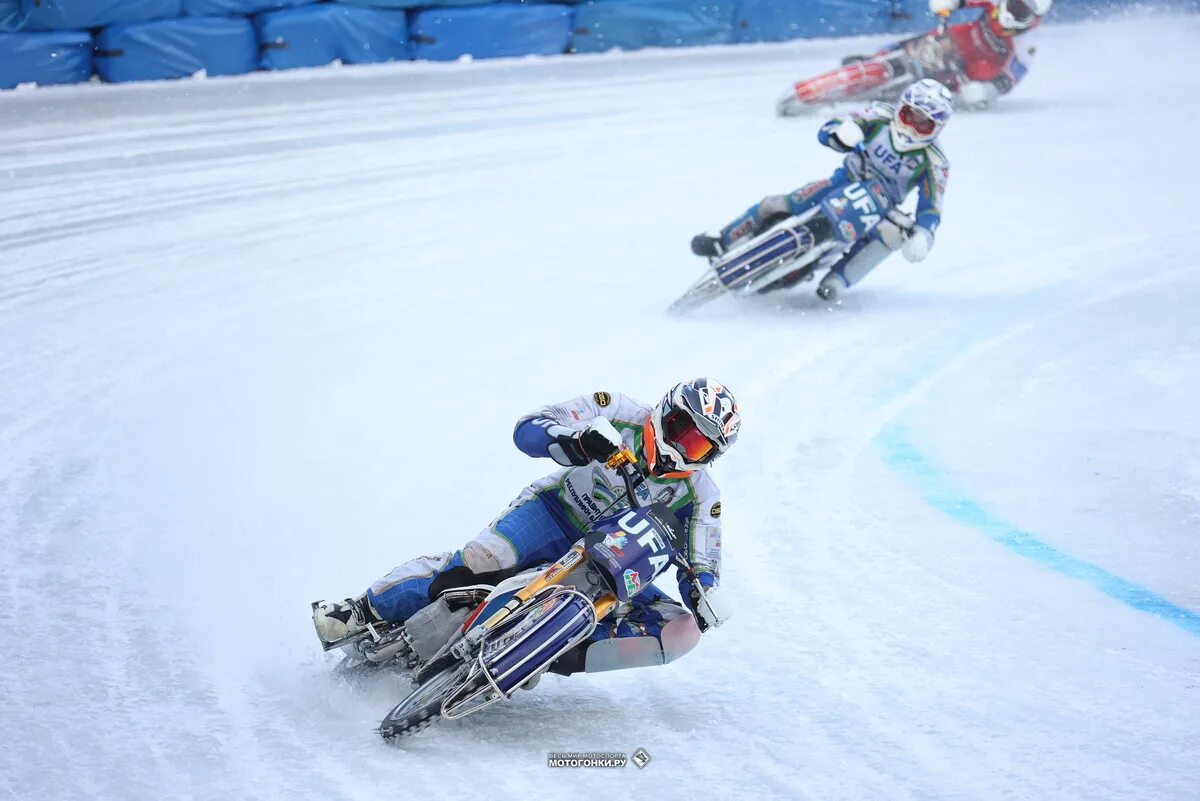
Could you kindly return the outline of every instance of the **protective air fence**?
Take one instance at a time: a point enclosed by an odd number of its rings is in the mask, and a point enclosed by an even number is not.
[[[74,83],[88,80],[93,70],[92,52],[93,44],[91,35],[86,30],[21,34],[0,33],[0,89],[11,89],[23,83],[43,85]]]
[[[117,24],[175,18],[183,15],[182,0],[20,0],[21,31],[71,30],[90,29]]]
[[[574,52],[598,52],[615,48],[627,49],[722,44],[732,41],[734,21],[737,4],[736,0],[590,0],[577,6],[573,44]]]
[[[183,14],[187,16],[250,16],[264,11],[309,4],[316,0],[182,0]]]
[[[351,64],[358,64],[409,59],[407,16],[403,10],[320,4],[264,13],[255,17],[255,26],[260,44],[260,66],[265,69],[283,69],[323,65],[337,60]]]
[[[245,73],[256,69],[258,62],[258,44],[253,26],[247,18],[189,17],[180,19],[109,26],[98,34],[95,64],[97,73],[106,81],[121,82],[189,77],[202,71],[209,76],[231,75]]]
[[[0,0],[0,34],[14,32],[19,29],[22,16],[21,8],[19,0]]]
[[[915,20],[934,24],[924,12],[928,3],[920,2],[918,8],[910,9],[909,4],[886,0],[811,0],[807,2],[787,2],[783,0],[739,0],[734,25],[733,41],[739,43],[896,32],[911,29]]]
[[[530,55],[553,55],[565,52],[571,36],[572,8],[558,4],[537,4],[525,5],[501,3],[493,5],[456,8],[424,9],[413,13],[411,29],[414,58],[431,60],[452,60],[468,55],[474,58],[488,58]]]

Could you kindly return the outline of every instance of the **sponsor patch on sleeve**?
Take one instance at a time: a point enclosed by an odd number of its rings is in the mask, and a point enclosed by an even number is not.
[[[710,512],[710,516],[714,518],[720,518],[722,510],[720,500],[712,505]]]
[[[606,407],[610,404],[612,399],[610,393],[602,391],[594,392],[594,399],[598,406],[602,408]]]

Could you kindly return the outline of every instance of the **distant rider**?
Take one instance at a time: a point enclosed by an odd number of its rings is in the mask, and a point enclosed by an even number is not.
[[[523,570],[560,559],[598,518],[628,506],[622,499],[626,489],[619,473],[604,464],[620,448],[591,425],[599,416],[609,421],[649,475],[637,492],[642,502],[664,502],[678,515],[690,542],[689,560],[707,594],[716,589],[720,563],[720,494],[707,468],[736,441],[742,417],[732,393],[715,380],[700,378],[677,384],[652,408],[617,393],[599,392],[542,408],[519,419],[512,435],[517,448],[532,457],[549,457],[564,467],[528,486],[497,519],[460,550],[413,559],[393,569],[358,597],[341,602],[323,601],[314,606],[314,622],[319,638],[327,645],[355,635],[374,622],[402,623],[449,588],[479,584],[493,585]],[[680,572],[680,591],[696,618],[652,584],[601,622],[588,642],[563,656],[550,669],[556,673],[591,672],[666,663],[691,650],[709,624],[688,579]]]
[[[921,261],[929,254],[940,219],[950,164],[935,141],[953,112],[952,96],[944,84],[925,78],[907,87],[896,107],[878,102],[845,118],[832,118],[819,129],[818,142],[846,156],[842,166],[828,179],[810,183],[787,195],[767,196],[715,235],[701,234],[692,239],[692,251],[698,255],[715,258],[787,217],[800,214],[819,204],[829,193],[871,176],[882,182],[892,202],[898,207],[915,188],[919,194],[914,219],[895,213],[875,227],[871,235],[852,244],[819,283],[817,294],[825,300],[836,300],[839,290],[857,283],[894,251],[901,250],[909,262]]]
[[[886,56],[894,52],[914,53],[917,61],[943,79],[954,93],[957,106],[961,109],[979,110],[989,105],[999,96],[1009,93],[1025,76],[1036,53],[1034,30],[1051,8],[1052,0],[929,0],[929,10],[936,16],[947,16],[960,8],[979,9],[984,12],[972,21],[948,26],[941,36],[932,38],[924,34],[890,45],[875,55]],[[954,68],[947,73],[936,67],[947,62],[947,54]],[[945,52],[945,40],[949,40],[950,52]],[[845,61],[861,60],[860,56]]]

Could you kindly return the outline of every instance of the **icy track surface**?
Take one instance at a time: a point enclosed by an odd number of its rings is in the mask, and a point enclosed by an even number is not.
[[[818,119],[774,119],[773,100],[788,84],[880,39],[467,65],[406,65],[181,83],[6,93],[0,99],[0,615],[6,645],[0,671],[0,797],[37,799],[440,798],[1117,799],[1196,799],[1200,786],[1200,422],[1200,238],[1195,209],[1200,20],[1176,18],[1048,28],[1029,82],[992,113],[956,116],[943,139],[953,166],[943,231],[927,263],[891,262],[832,310],[804,291],[768,304],[718,303],[698,319],[670,320],[663,310],[701,271],[686,242],[761,197],[828,174],[837,158],[814,142]],[[427,731],[398,750],[384,746],[373,729],[405,685],[390,677],[352,688],[334,680],[310,628],[309,602],[354,593],[404,558],[460,546],[551,464],[529,461],[510,445],[512,421],[539,404],[602,389],[653,399],[681,376],[715,374],[739,393],[747,420],[739,447],[715,469],[727,510],[723,599],[733,618],[682,661],[659,669],[546,681],[505,708]],[[641,745],[654,757],[647,769],[549,771],[548,750],[632,751]]]

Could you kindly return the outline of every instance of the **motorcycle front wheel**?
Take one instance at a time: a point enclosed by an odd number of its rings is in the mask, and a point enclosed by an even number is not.
[[[379,727],[380,734],[386,741],[412,734],[434,723],[440,718],[443,703],[468,677],[469,665],[457,662],[432,677],[415,689],[384,718]]]
[[[710,271],[700,279],[685,293],[674,301],[668,308],[668,312],[674,315],[680,315],[685,314],[725,294],[725,290],[719,278]]]

